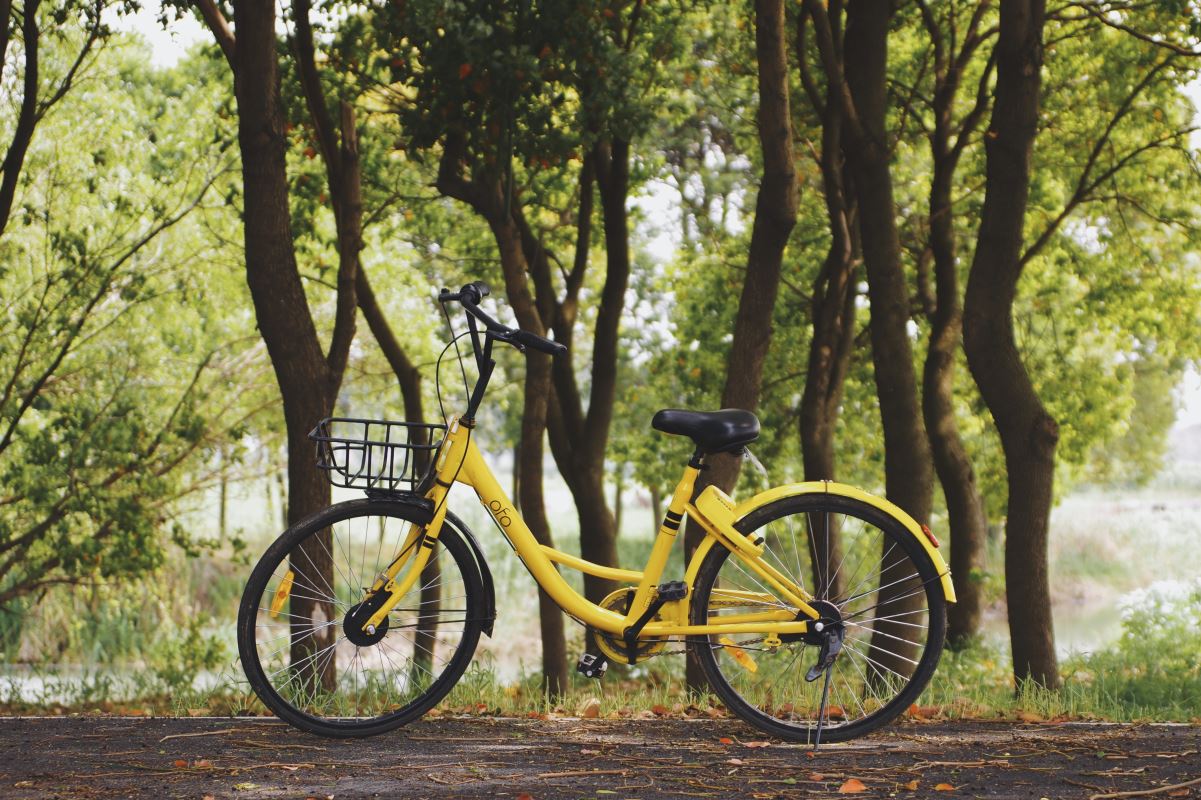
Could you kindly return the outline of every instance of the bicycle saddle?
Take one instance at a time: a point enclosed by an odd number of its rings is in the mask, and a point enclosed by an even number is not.
[[[665,409],[657,412],[652,419],[651,425],[656,430],[670,434],[689,436],[699,449],[705,453],[736,452],[757,438],[760,431],[759,421],[753,413],[742,409],[724,409],[712,412],[703,412],[675,409]]]

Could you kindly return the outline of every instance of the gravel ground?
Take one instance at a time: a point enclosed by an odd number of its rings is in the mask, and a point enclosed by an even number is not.
[[[531,720],[479,718],[433,718],[369,740],[335,741],[306,735],[269,719],[61,717],[0,719],[0,797],[7,798],[329,798],[593,798],[597,800],[670,797],[755,798],[830,797],[851,793],[866,797],[1084,798],[1134,792],[1133,796],[1201,798],[1201,727],[1181,725],[1020,724],[979,722],[906,723],[853,743],[812,748],[763,739],[751,729],[729,720]]]

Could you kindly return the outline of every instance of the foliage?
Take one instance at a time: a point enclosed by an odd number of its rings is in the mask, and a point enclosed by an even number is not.
[[[29,152],[13,223],[2,241],[4,315],[0,320],[0,410],[0,470],[4,487],[0,503],[0,602],[59,584],[73,584],[147,572],[161,564],[169,541],[191,542],[190,534],[171,524],[174,499],[203,486],[210,477],[209,458],[231,438],[238,439],[243,418],[254,412],[254,393],[245,391],[254,357],[243,344],[230,345],[246,323],[225,300],[240,295],[235,285],[198,269],[221,251],[200,235],[203,224],[216,222],[220,212],[209,205],[229,166],[225,151],[230,139],[192,126],[196,108],[220,106],[224,94],[212,85],[148,71],[143,50],[114,41],[89,68],[87,88],[77,90],[72,113],[48,113]]]

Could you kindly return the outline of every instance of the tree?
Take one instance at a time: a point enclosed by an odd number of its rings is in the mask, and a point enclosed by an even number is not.
[[[885,441],[886,496],[920,522],[930,520],[933,480],[929,445],[918,406],[911,345],[907,328],[909,321],[908,293],[902,265],[891,176],[891,147],[885,127],[888,36],[892,13],[889,5],[868,0],[852,0],[847,7],[843,63],[837,58],[831,21],[826,9],[813,0],[807,0],[806,8],[814,22],[817,44],[827,73],[841,83],[845,71],[845,89],[842,94],[846,139],[845,152],[857,199],[871,310],[870,333],[876,386]],[[880,614],[886,621],[873,632],[872,658],[892,671],[904,673],[911,658],[904,645],[888,644],[891,639],[905,639],[887,618],[908,610],[912,599],[894,598],[882,591]],[[881,586],[888,586],[895,565],[884,564]]]
[[[197,7],[229,63],[234,79],[245,203],[243,224],[247,277],[258,325],[272,362],[282,397],[288,444],[288,519],[291,524],[330,504],[329,482],[311,457],[307,435],[323,417],[330,416],[345,369],[355,326],[356,258],[349,253],[340,260],[336,319],[327,352],[322,347],[299,273],[292,238],[286,159],[287,140],[280,88],[274,5],[240,0],[234,4],[234,30],[213,0],[197,0]],[[310,654],[330,645],[335,633],[331,626],[317,632],[304,622],[317,612],[316,601],[293,598],[293,662],[311,665]],[[331,580],[329,531],[290,566],[300,580],[316,585]],[[315,678],[328,687],[336,680],[332,658]],[[343,220],[338,233],[354,237]],[[323,608],[325,618],[333,617],[333,608]],[[357,248],[357,240],[346,243]]]
[[[1046,3],[1042,0],[1018,0],[1001,4],[995,99],[986,141],[987,185],[976,247],[967,286],[964,310],[964,343],[969,366],[995,421],[1004,449],[1009,484],[1006,527],[1006,589],[1015,678],[1053,688],[1060,682],[1054,644],[1047,570],[1047,536],[1054,475],[1054,454],[1059,435],[1058,425],[1045,409],[1024,366],[1014,338],[1012,309],[1024,263],[1021,257],[1026,206],[1029,190],[1032,146],[1037,131]]]
[[[724,408],[742,408],[753,412],[758,407],[764,364],[771,341],[771,321],[777,295],[784,251],[795,222],[798,194],[793,155],[784,8],[780,0],[757,0],[755,4],[755,47],[758,69],[759,103],[757,115],[759,136],[763,157],[763,175],[757,196],[746,270],[735,321],[721,403]],[[730,455],[716,455],[709,457],[709,469],[697,483],[697,493],[710,484],[731,492],[740,470],[740,459]],[[686,553],[690,556],[705,536],[698,524],[690,520],[686,527]],[[688,684],[695,688],[703,684],[690,661]]]
[[[807,30],[810,14],[805,10],[799,15],[795,45],[802,85],[819,120],[822,146],[818,157],[830,239],[828,252],[813,282],[810,304],[812,331],[799,414],[799,429],[805,480],[832,480],[836,477],[834,439],[847,374],[855,344],[856,274],[863,257],[859,223],[853,183],[847,173],[844,143],[845,50],[842,20],[843,4],[837,1],[828,5],[828,45],[839,70],[827,73],[824,91],[817,85],[808,64]],[[830,596],[839,597],[842,589],[840,571],[830,565],[841,562],[838,531],[832,529],[822,552],[810,541],[814,586],[823,585]]]
[[[955,113],[959,91],[976,52],[992,34],[984,25],[990,3],[986,0],[973,6],[961,39],[958,35],[957,8],[951,7],[941,19],[928,2],[919,3],[923,25],[930,38],[933,54],[933,89],[929,106],[934,125],[927,131],[933,167],[930,182],[927,249],[933,262],[935,291],[932,304],[927,303],[930,331],[923,375],[922,410],[934,463],[946,500],[951,537],[951,570],[956,579],[957,602],[948,611],[948,645],[960,648],[978,634],[982,607],[980,574],[982,570],[987,522],[971,459],[958,430],[954,400],[954,372],[960,348],[962,316],[953,194],[955,173],[963,153],[989,106],[988,87],[995,62],[990,58],[980,72],[974,101],[964,115]]]

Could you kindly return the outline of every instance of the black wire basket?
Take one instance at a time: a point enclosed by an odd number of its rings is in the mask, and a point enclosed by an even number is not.
[[[415,489],[433,470],[436,452],[444,440],[446,425],[351,418],[328,418],[321,421],[308,436],[317,444],[317,466],[325,472],[332,485],[352,489],[394,491]]]

